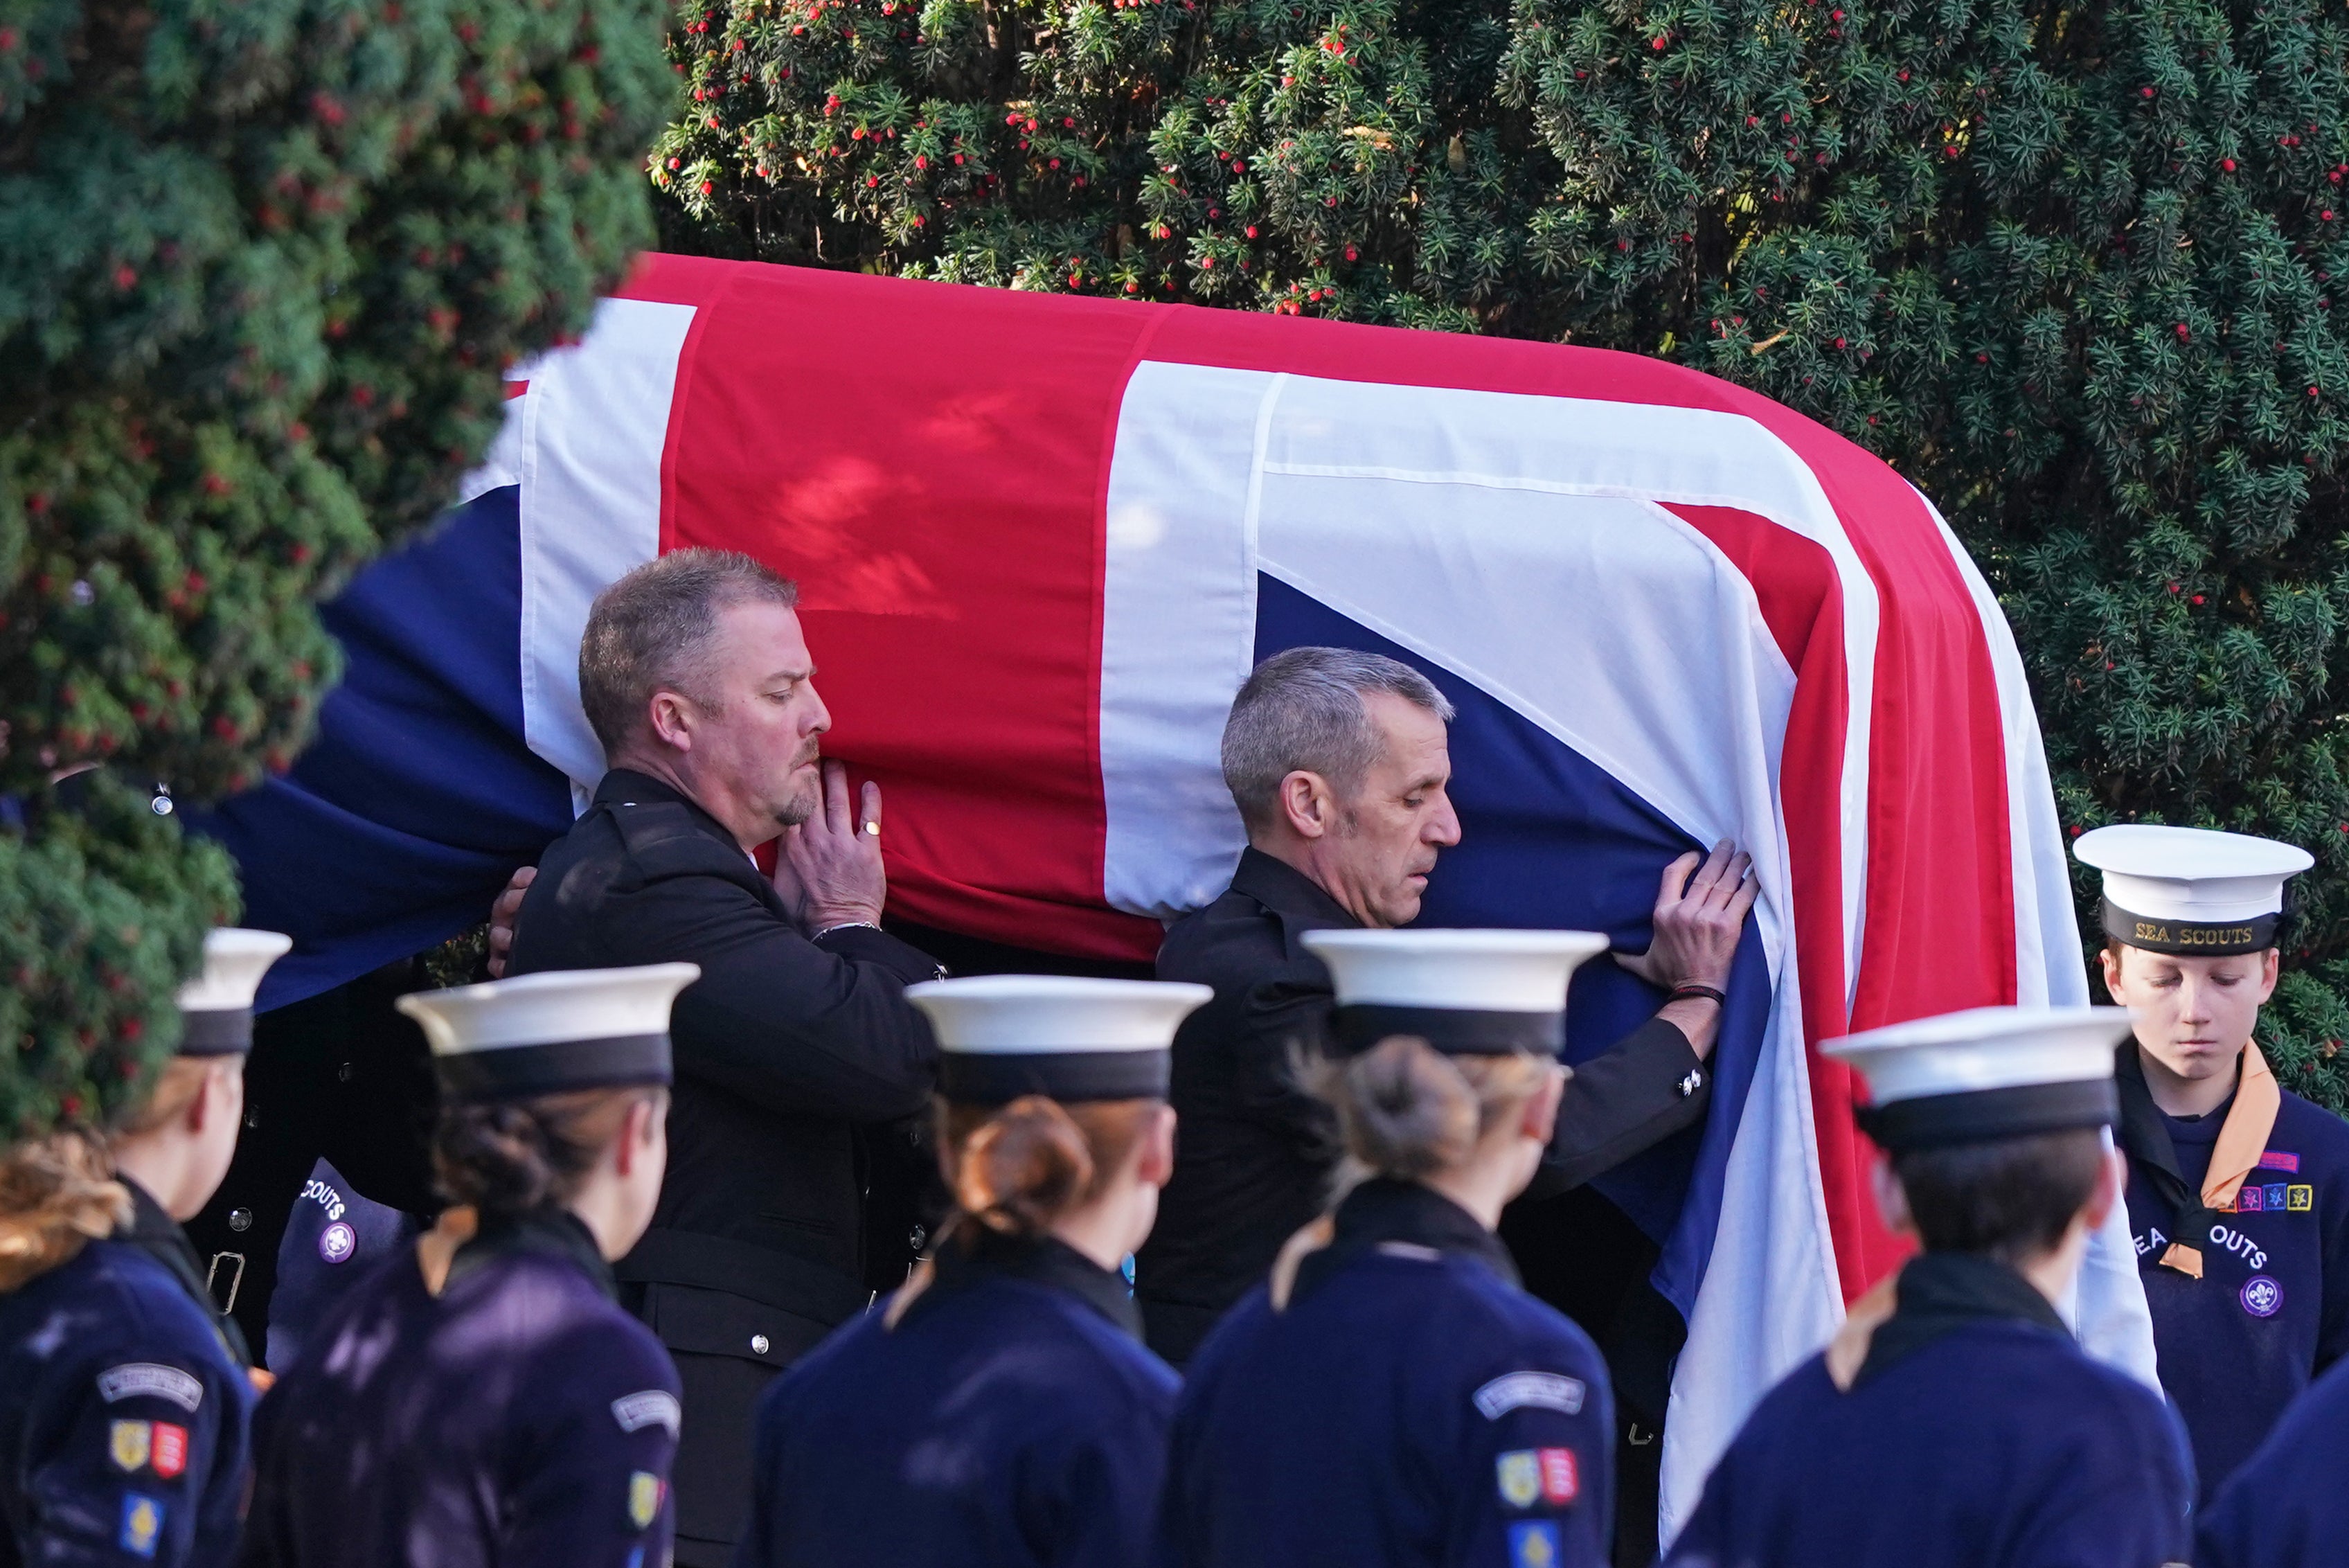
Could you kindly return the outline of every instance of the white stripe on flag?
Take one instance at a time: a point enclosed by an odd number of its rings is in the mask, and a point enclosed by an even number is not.
[[[1137,367],[1123,395],[1107,498],[1100,739],[1106,824],[1103,890],[1112,908],[1164,919],[1206,904],[1226,887],[1246,839],[1219,771],[1220,732],[1233,697],[1253,665],[1257,594],[1249,507],[1262,409],[1268,408],[1279,378],[1242,371],[1145,362]]]
[[[604,770],[604,756],[580,706],[577,670],[579,645],[591,601],[605,587],[659,553],[662,464],[679,358],[695,310],[689,306],[605,298],[579,346],[550,354],[534,366],[529,392],[509,406],[520,411],[522,588],[521,673],[525,739],[533,751],[572,780],[575,805],[581,805]]]

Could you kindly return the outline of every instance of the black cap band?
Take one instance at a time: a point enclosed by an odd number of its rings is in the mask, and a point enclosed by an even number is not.
[[[983,1054],[943,1052],[940,1056],[938,1093],[949,1102],[978,1105],[1001,1105],[1032,1094],[1069,1102],[1166,1097],[1171,1074],[1171,1051],[1161,1049]]]
[[[2275,945],[2281,914],[2270,913],[2247,920],[2216,924],[2155,919],[2123,910],[2107,898],[2102,905],[2103,927],[2107,936],[2127,945],[2176,956],[2234,956],[2261,952]]]
[[[1987,1141],[2054,1131],[2118,1125],[2118,1097],[2113,1080],[2106,1078],[1945,1094],[1856,1108],[1857,1124],[1879,1147],[1896,1152]]]
[[[254,1012],[248,1009],[187,1011],[182,1013],[182,1033],[177,1054],[189,1056],[218,1056],[249,1053],[252,1044]]]
[[[1360,1055],[1392,1035],[1423,1037],[1436,1051],[1455,1054],[1559,1054],[1564,1044],[1564,1013],[1473,1010],[1375,1003],[1351,1003],[1339,1006],[1332,1014],[1331,1035],[1338,1055]]]
[[[443,1098],[449,1102],[517,1099],[585,1089],[635,1085],[665,1085],[672,1082],[670,1039],[662,1033],[485,1049],[435,1056]]]

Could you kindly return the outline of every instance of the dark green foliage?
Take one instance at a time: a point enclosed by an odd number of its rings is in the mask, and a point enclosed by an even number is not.
[[[1673,358],[1769,392],[1884,454],[1937,500],[2000,592],[2026,653],[2069,826],[2147,818],[2288,836],[2319,854],[2271,1027],[2284,1082],[2349,1105],[2333,1052],[2349,1031],[2349,774],[2340,722],[2349,569],[2342,540],[2349,369],[2332,300],[2349,255],[2349,13],[2309,0],[2268,3],[1781,0],[1002,1],[727,0],[683,6],[670,48],[688,97],[653,163],[673,247],[1054,290],[1179,300],[1596,344]]]
[[[0,1073],[0,1134],[34,1125],[62,1108],[101,1116],[132,1094],[175,1034],[161,1009],[209,920],[235,912],[226,863],[146,811],[144,793],[75,818],[55,807],[49,777],[93,761],[202,802],[283,768],[305,740],[337,659],[312,608],[367,559],[431,516],[497,428],[502,367],[583,327],[594,298],[652,235],[638,162],[668,99],[655,0],[0,0],[0,795],[15,796],[16,825],[0,832],[0,1043],[15,1047],[19,1074]]]

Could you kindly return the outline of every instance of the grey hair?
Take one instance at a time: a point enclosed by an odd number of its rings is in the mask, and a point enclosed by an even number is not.
[[[1306,647],[1285,650],[1257,664],[1234,700],[1220,744],[1223,775],[1246,826],[1252,833],[1276,818],[1280,781],[1292,772],[1307,771],[1322,776],[1342,796],[1352,794],[1379,757],[1381,739],[1364,707],[1364,694],[1385,691],[1451,722],[1454,708],[1423,674],[1402,662],[1373,653],[1339,648]]]
[[[678,691],[708,707],[715,701],[703,696],[709,645],[718,628],[719,612],[740,603],[765,602],[792,609],[798,603],[797,585],[752,557],[735,552],[697,547],[672,551],[630,571],[605,589],[591,607],[579,650],[579,680],[583,708],[607,756],[616,755],[644,722],[647,705],[657,690]]]

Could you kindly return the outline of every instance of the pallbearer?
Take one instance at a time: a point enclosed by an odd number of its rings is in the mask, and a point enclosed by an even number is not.
[[[1871,1031],[1822,1047],[1861,1071],[1875,1101],[1860,1123],[1889,1157],[1876,1170],[1878,1199],[1889,1227],[1922,1241],[1923,1251],[1857,1303],[1833,1342],[1765,1396],[1708,1480],[1699,1505],[1666,1559],[1671,1568],[2156,1568],[2187,1559],[2192,1477],[2182,1428],[2154,1390],[2086,1356],[2057,1314],[2095,1228],[2119,1199],[2122,1163],[2105,1140],[2116,1111],[2111,1054],[2129,1023],[2121,1009],[1983,1008]]]
[[[1160,1563],[1199,1568],[1475,1564],[1498,1568],[1582,1568],[1609,1561],[1615,1424],[1603,1360],[1588,1336],[1562,1314],[1524,1293],[1495,1231],[1503,1206],[1527,1185],[1548,1143],[1566,1074],[1559,1062],[1568,977],[1576,964],[1608,946],[1605,937],[1579,932],[1368,929],[1311,931],[1301,940],[1328,963],[1335,982],[1334,1060],[1320,1078],[1361,1184],[1284,1249],[1268,1282],[1241,1300],[1192,1360],[1172,1446],[1162,1516]]]
[[[1174,1112],[1164,1104],[1172,1035],[1182,1018],[1213,995],[1204,985],[1001,975],[917,984],[905,992],[933,1021],[941,1053],[936,1137],[942,1171],[958,1206],[928,1259],[881,1310],[843,1328],[783,1375],[763,1400],[757,1422],[752,1517],[736,1561],[744,1568],[849,1568],[855,1565],[1130,1567],[1144,1555],[1177,1380],[1140,1342],[1140,1321],[1119,1265],[1146,1238],[1173,1162]]]
[[[93,1119],[19,1141],[0,1154],[0,1563],[32,1564],[156,1563],[210,1568],[231,1561],[246,1479],[251,1361],[233,1322],[218,1313],[180,1222],[201,1210],[228,1171],[243,1117],[243,1070],[252,1034],[252,1002],[264,972],[291,944],[277,933],[222,928],[208,934],[202,974],[178,992],[181,1044],[151,1091],[125,1106],[87,1106]]]
[[[243,1563],[322,1568],[664,1568],[672,1533],[667,1486],[680,1423],[678,1378],[660,1341],[616,1303],[611,1267],[649,1225],[665,1164],[671,1001],[699,972],[691,963],[547,973],[400,998],[399,1008],[424,1025],[443,1097],[434,1151],[440,1186],[453,1205],[433,1229],[362,1281],[311,1330],[301,1358],[264,1404],[257,1425],[258,1478]]]
[[[2253,1039],[2260,1007],[2277,987],[2280,960],[2276,939],[2286,880],[2313,862],[2296,846],[2230,834],[2148,825],[2099,828],[2075,841],[2079,859],[2103,870],[2106,982],[2114,999],[2137,1011],[2135,1035],[2117,1054],[2122,1147],[2129,1157],[2128,1212],[2156,1334],[2159,1374],[2190,1434],[2206,1498],[2258,1447],[2294,1396],[2349,1347],[2349,1125],[2280,1085]]]

